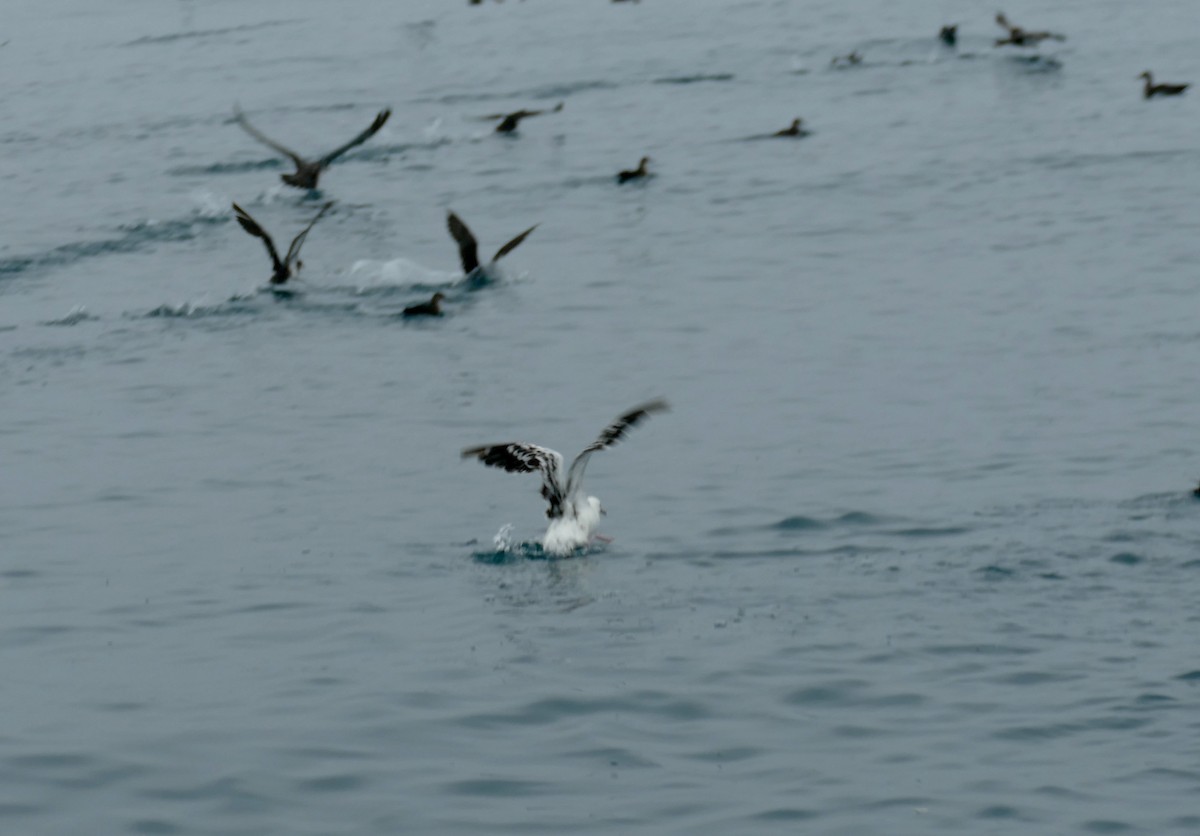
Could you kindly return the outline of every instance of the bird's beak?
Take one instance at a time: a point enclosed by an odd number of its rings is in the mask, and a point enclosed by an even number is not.
[[[600,514],[603,516],[607,514],[606,510],[602,505],[600,509]]]

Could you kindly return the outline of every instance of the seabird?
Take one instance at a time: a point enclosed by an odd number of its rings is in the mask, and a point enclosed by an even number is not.
[[[1150,70],[1146,71],[1139,75],[1138,79],[1145,79],[1144,92],[1144,98],[1149,99],[1156,95],[1172,96],[1182,94],[1191,84],[1154,84]]]
[[[457,243],[459,248],[460,259],[465,273],[470,275],[480,267],[478,256],[478,244],[470,229],[454,212],[450,211],[447,218],[447,226],[452,236]],[[533,231],[538,227],[537,223],[506,243],[497,251],[489,263],[494,263],[517,247]]]
[[[561,102],[549,110],[520,110],[505,114],[491,114],[479,118],[486,121],[501,119],[494,132],[508,134],[514,132],[518,127],[520,121],[525,118],[542,114],[560,112],[563,108],[565,103]]]
[[[957,24],[953,25],[945,25],[941,27],[938,37],[945,44],[949,46],[955,46],[957,35]]]
[[[617,183],[624,183],[630,180],[645,178],[649,175],[647,165],[650,160],[650,157],[642,157],[637,168],[632,170],[622,170],[617,175]]]
[[[851,66],[860,64],[862,61],[862,55],[856,51],[854,51],[844,56],[835,56],[830,62],[833,67]]]
[[[232,204],[238,222],[250,235],[262,239],[273,264],[273,274],[269,283],[276,285],[283,285],[303,267],[299,257],[300,249],[308,233],[316,223],[333,205],[331,201],[326,203],[302,231],[292,240],[285,258],[281,261],[272,239],[259,223],[237,204]]]
[[[523,442],[489,445],[467,448],[462,451],[462,458],[476,458],[487,465],[518,473],[540,472],[542,479],[541,495],[550,503],[545,515],[551,520],[541,544],[547,553],[562,556],[571,554],[578,548],[587,545],[604,511],[598,498],[582,493],[582,480],[587,463],[592,453],[612,446],[623,437],[627,430],[654,412],[664,411],[669,407],[664,400],[655,400],[634,408],[619,417],[602,431],[595,441],[578,454],[565,474],[563,468],[564,460],[561,454],[551,449]]]
[[[315,160],[309,160],[264,135],[249,122],[240,108],[235,108],[234,117],[238,124],[251,136],[294,162],[297,170],[293,173],[280,174],[280,178],[286,184],[301,189],[316,189],[321,172],[335,160],[349,150],[363,143],[381,129],[391,115],[391,109],[381,110],[371,125],[349,142]]]
[[[796,117],[789,127],[778,131],[771,135],[774,137],[801,137],[809,135],[810,132],[802,128],[802,119]]]
[[[1036,46],[1040,41],[1048,39],[1063,41],[1067,40],[1064,35],[1048,32],[1029,32],[1010,24],[1003,13],[997,13],[995,20],[997,24],[1009,31],[1009,37],[1005,39],[999,39],[995,40],[995,46],[1009,45],[1020,46]]]
[[[441,292],[436,292],[428,302],[412,305],[403,309],[402,316],[406,317],[429,316],[443,316],[440,303],[446,296]]]

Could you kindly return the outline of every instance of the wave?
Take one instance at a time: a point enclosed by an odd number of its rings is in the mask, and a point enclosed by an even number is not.
[[[57,246],[40,253],[0,259],[0,277],[24,273],[33,269],[69,265],[98,256],[135,252],[166,242],[192,241],[203,228],[227,223],[230,219],[227,213],[215,214],[197,209],[190,217],[164,221],[147,221],[117,227],[117,235],[97,240],[73,242]]]
[[[127,47],[169,43],[190,39],[199,39],[287,25],[297,22],[294,18],[285,20],[271,21],[228,27],[173,33],[157,36],[144,36],[122,44]]]
[[[707,82],[721,82],[734,80],[736,76],[732,73],[715,73],[707,74],[701,73],[699,74],[671,77],[658,78],[653,81],[654,84],[662,84],[683,85]]]
[[[94,321],[99,319],[89,314],[84,306],[76,306],[69,311],[66,315],[60,318],[42,322],[41,324],[48,326],[63,326],[70,327],[86,321]]]

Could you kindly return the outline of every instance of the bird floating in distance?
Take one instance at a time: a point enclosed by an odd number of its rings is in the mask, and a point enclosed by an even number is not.
[[[285,257],[281,260],[271,237],[258,222],[236,203],[232,204],[237,220],[247,233],[262,240],[272,261],[273,274],[269,282],[273,285],[283,285],[303,267],[299,258],[300,250],[308,233],[317,222],[335,204],[331,201],[326,203],[302,231],[292,240]]]
[[[451,210],[447,217],[447,225],[451,235],[458,245],[461,262],[465,273],[469,276],[480,268],[480,263],[478,257],[478,243],[468,226]],[[488,264],[493,264],[521,244],[527,236],[535,230],[539,224],[535,224],[512,239],[499,248]]]
[[[239,108],[235,108],[234,117],[238,124],[251,136],[260,142],[292,160],[296,167],[296,172],[280,174],[280,178],[285,184],[302,189],[316,189],[321,172],[335,160],[349,150],[363,143],[381,129],[391,115],[391,109],[381,110],[371,125],[349,142],[315,160],[306,159],[295,152],[264,135],[251,124]]]
[[[953,25],[945,25],[941,27],[938,36],[943,43],[949,46],[955,46],[957,38],[957,24]]]
[[[622,170],[617,175],[617,182],[621,184],[631,180],[643,179],[651,175],[647,169],[647,165],[650,161],[650,157],[642,157],[637,168],[630,170]]]
[[[548,554],[565,556],[588,544],[604,510],[596,497],[582,493],[582,480],[587,463],[592,453],[614,446],[629,429],[653,413],[668,410],[668,404],[661,398],[635,407],[619,417],[601,432],[596,440],[579,453],[564,474],[564,460],[561,454],[551,449],[523,442],[489,445],[467,448],[462,451],[462,458],[476,458],[488,466],[497,467],[511,473],[540,472],[542,480],[541,494],[549,504],[546,514],[550,521],[541,546]]]
[[[1060,34],[1042,31],[1038,32],[1030,32],[1011,24],[1003,13],[997,13],[995,20],[997,24],[1008,30],[1009,36],[1004,39],[995,40],[995,46],[1009,45],[1020,46],[1036,46],[1040,41],[1049,39],[1060,41],[1065,41],[1066,37]]]
[[[554,113],[561,112],[565,103],[561,102],[551,109],[527,110],[523,109],[505,114],[492,114],[478,118],[485,121],[500,120],[495,129],[496,133],[510,134],[516,131],[521,120],[530,117],[547,113]]]
[[[799,137],[808,136],[810,132],[802,128],[802,118],[795,118],[789,127],[778,131],[772,134],[773,137]]]
[[[829,64],[833,67],[845,67],[859,65],[862,61],[862,55],[856,51],[853,51],[845,56],[835,56]]]
[[[403,309],[402,316],[407,318],[429,316],[442,316],[443,314],[440,303],[445,299],[445,295],[441,292],[436,292],[428,302],[412,305]]]
[[[1162,83],[1154,85],[1151,71],[1145,71],[1137,77],[1145,80],[1143,93],[1145,99],[1149,99],[1156,95],[1169,96],[1181,95],[1191,84],[1168,84]]]

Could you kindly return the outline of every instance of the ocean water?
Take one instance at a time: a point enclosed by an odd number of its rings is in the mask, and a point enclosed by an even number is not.
[[[1137,73],[1200,82],[1200,33],[1191,3],[1025,2],[1004,9],[1016,23],[1069,35],[1037,50],[995,51],[992,4],[768,0],[441,2],[8,0],[0,50],[0,392],[0,832],[18,834],[1007,834],[1190,834],[1200,831],[1200,506],[1189,493],[1197,478],[1197,99],[1142,101]],[[459,460],[465,445],[526,439],[574,454],[623,409],[660,395],[673,405],[590,462],[587,485],[606,505],[605,543],[569,560],[541,560],[538,480]],[[318,196],[281,186],[282,162],[232,123],[235,103],[266,133],[313,155],[346,141],[389,105],[389,124],[326,171]],[[309,234],[295,294],[273,296],[264,249],[231,220],[235,200],[286,244],[327,199],[337,205]],[[464,283],[444,217],[451,208],[472,225],[485,254],[535,222],[538,229],[481,284]],[[505,139],[477,116],[563,104]],[[444,319],[411,323],[396,314],[440,289],[449,295]],[[618,188],[612,176],[646,154],[656,177]],[[762,139],[798,115],[813,134],[801,140]],[[936,42],[939,26],[960,23],[956,51]],[[836,70],[829,59],[854,50],[864,63]]]

